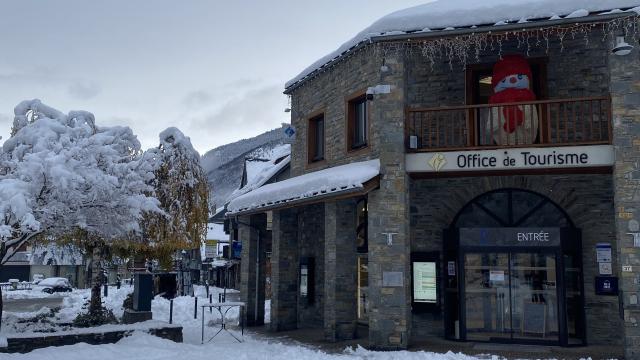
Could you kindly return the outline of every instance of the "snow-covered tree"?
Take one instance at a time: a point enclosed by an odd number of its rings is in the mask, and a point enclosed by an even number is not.
[[[123,238],[134,238],[143,231],[139,222],[147,213],[162,213],[153,194],[154,164],[142,153],[139,142],[129,127],[98,127],[91,112],[73,111],[66,115],[35,100],[23,102],[16,106],[11,137],[4,142],[0,156],[0,266],[5,263],[27,242],[42,233],[50,237],[61,237],[72,233],[76,239],[80,233],[83,241],[104,244]],[[98,302],[100,288],[98,283]]]
[[[154,159],[155,169],[155,176],[152,183],[155,190],[155,195],[159,202],[164,214],[150,214],[144,223],[146,235],[149,241],[144,244],[143,252],[150,257],[158,259],[165,268],[169,267],[172,254],[177,250],[199,248],[201,241],[205,238],[209,209],[208,201],[209,189],[206,176],[200,164],[200,157],[188,138],[177,128],[171,127],[160,133],[160,143],[158,147],[147,151],[146,155],[150,159]]]

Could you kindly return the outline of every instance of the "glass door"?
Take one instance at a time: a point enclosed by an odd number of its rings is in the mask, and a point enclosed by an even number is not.
[[[558,301],[556,281],[557,277],[555,253],[511,253],[510,279],[511,295],[511,308],[513,339],[559,341]]]
[[[509,253],[466,253],[464,257],[464,311],[466,326],[466,340],[489,341],[496,339],[511,339],[511,317],[509,295]]]
[[[486,253],[464,253],[464,308],[466,339],[474,341],[538,341],[559,342],[558,290],[557,286],[556,253],[522,252],[488,252]]]

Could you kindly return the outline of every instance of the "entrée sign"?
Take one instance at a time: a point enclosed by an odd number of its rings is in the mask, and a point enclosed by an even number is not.
[[[520,148],[474,151],[462,151],[431,153],[419,153],[407,154],[406,161],[408,172],[436,172],[459,171],[478,171],[497,170],[567,168],[612,166],[614,162],[614,151],[612,145],[596,145],[592,146],[555,147],[543,148]]]
[[[560,246],[560,228],[460,228],[459,233],[460,245],[466,247],[471,246],[475,247],[480,246],[514,246],[537,247]]]

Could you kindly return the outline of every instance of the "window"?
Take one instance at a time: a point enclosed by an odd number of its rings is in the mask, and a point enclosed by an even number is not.
[[[308,163],[324,160],[325,144],[324,121],[324,115],[319,115],[314,117],[309,120],[308,133]]]
[[[362,95],[348,102],[348,149],[358,149],[366,146],[368,139],[368,124],[367,103],[366,96]]]

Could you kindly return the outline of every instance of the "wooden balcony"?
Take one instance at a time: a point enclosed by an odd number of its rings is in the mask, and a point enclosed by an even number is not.
[[[611,118],[611,100],[609,96],[545,100],[494,105],[489,104],[430,108],[407,109],[406,124],[406,139],[408,151],[453,151],[479,149],[492,149],[510,147],[533,147],[611,144],[612,137]],[[516,114],[520,120],[518,126],[512,130],[504,119]]]

